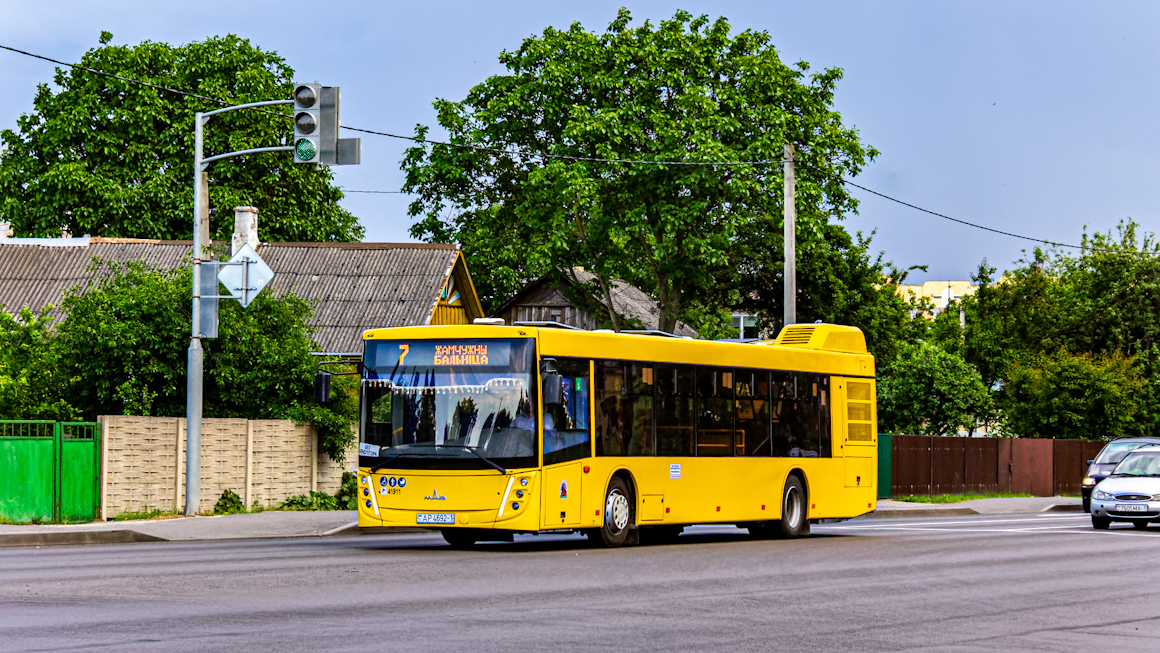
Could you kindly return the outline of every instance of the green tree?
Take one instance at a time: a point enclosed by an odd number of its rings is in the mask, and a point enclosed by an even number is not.
[[[1075,439],[1091,439],[1122,436],[1130,433],[1136,423],[1138,404],[1137,398],[1145,388],[1145,381],[1131,359],[1117,351],[1107,355],[1073,354],[1061,349],[1051,354],[1037,354],[1011,364],[1000,398],[1007,429],[1014,434],[1024,437]]]
[[[79,413],[89,420],[100,414],[183,415],[186,409],[186,352],[189,340],[191,271],[188,265],[176,270],[155,270],[138,261],[99,267],[98,281],[69,293],[62,304],[67,316],[61,323],[54,343],[62,370],[71,381],[66,393]],[[357,399],[352,400],[348,381],[334,403],[323,406],[313,403],[314,344],[308,322],[313,310],[309,303],[291,294],[261,294],[246,308],[226,299],[220,305],[219,338],[203,340],[205,351],[204,416],[209,417],[243,417],[251,419],[291,419],[314,422],[320,434],[325,452],[340,461],[353,436],[349,426],[357,419]]]
[[[730,33],[729,22],[681,12],[654,27],[649,21],[632,28],[630,13],[623,8],[604,34],[590,33],[576,23],[567,30],[548,29],[498,58],[508,73],[487,78],[460,101],[437,100],[438,121],[454,146],[426,145],[410,148],[401,165],[408,175],[404,190],[418,194],[409,211],[418,219],[411,234],[429,241],[461,243],[474,263],[475,281],[487,305],[494,308],[527,281],[550,272],[566,274],[576,265],[593,272],[606,303],[612,278],[622,278],[651,293],[659,303],[660,328],[671,331],[679,320],[717,280],[716,275],[737,260],[737,240],[762,216],[781,215],[781,165],[693,165],[596,162],[584,158],[680,162],[781,161],[786,143],[797,147],[799,232],[803,241],[818,240],[826,223],[857,207],[841,182],[842,175],[855,175],[878,152],[864,146],[832,107],[834,88],[842,73],[836,68],[809,75],[807,64],[784,65],[765,32]]]
[[[48,307],[37,314],[25,307],[15,315],[0,311],[0,419],[41,419],[70,420],[75,418],[77,412],[64,398],[61,391],[67,384],[60,367],[56,350],[52,346],[51,319],[49,315],[52,307]]]
[[[222,108],[217,102],[177,94],[73,68],[56,71],[51,85],[40,84],[34,102],[34,111],[17,119],[17,129],[0,131],[0,221],[9,221],[19,236],[59,236],[63,227],[77,235],[179,239],[192,238],[194,112]],[[364,236],[356,218],[338,205],[343,193],[332,184],[332,172],[325,166],[294,165],[288,153],[268,153],[217,162],[209,170],[212,239],[228,239],[233,229],[233,206],[254,205],[261,209],[260,236],[263,241],[354,241]],[[291,97],[293,71],[282,58],[233,35],[177,46],[147,41],[135,46],[106,45],[112,36],[103,32],[100,46],[87,52],[80,62],[82,66],[235,104]],[[289,144],[293,134],[287,106],[263,110],[244,110],[211,118],[206,130],[205,151],[207,155],[250,148]]]
[[[924,342],[915,345],[904,344],[897,358],[887,367],[878,384],[878,413],[880,425],[888,432],[943,435],[961,430],[973,430],[978,420],[991,412],[992,398],[976,370],[958,356],[947,352],[933,343]]]

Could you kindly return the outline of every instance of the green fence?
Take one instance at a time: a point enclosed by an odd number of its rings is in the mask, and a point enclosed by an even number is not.
[[[878,434],[878,472],[877,499],[890,499],[892,494],[893,438],[891,434]]]
[[[12,523],[77,523],[94,521],[99,509],[99,469],[100,431],[98,423],[0,420],[0,519]]]

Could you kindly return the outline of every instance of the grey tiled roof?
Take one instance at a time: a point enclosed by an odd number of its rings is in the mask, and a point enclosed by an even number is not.
[[[321,352],[349,352],[361,350],[361,332],[369,328],[426,324],[439,293],[457,257],[455,245],[375,243],[263,243],[257,251],[276,274],[270,289],[280,292],[290,291],[305,299],[318,301],[311,324],[317,329],[315,336]],[[143,260],[155,267],[172,269],[182,264],[191,253],[192,242],[94,238],[70,240],[79,246],[46,246],[39,244],[20,244],[18,240],[0,241],[0,302],[10,314],[25,306],[35,310],[46,305],[59,305],[67,288],[85,284],[91,277],[89,268],[94,256],[113,261]]]

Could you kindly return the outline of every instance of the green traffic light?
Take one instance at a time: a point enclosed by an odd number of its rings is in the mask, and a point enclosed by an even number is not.
[[[303,138],[297,141],[295,145],[295,155],[301,160],[308,161],[314,158],[317,153],[317,149],[314,143],[308,139]]]

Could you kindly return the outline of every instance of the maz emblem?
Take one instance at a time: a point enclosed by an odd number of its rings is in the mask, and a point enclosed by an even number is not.
[[[425,496],[424,499],[429,500],[446,500],[446,496],[439,494],[437,490],[433,488],[431,495]]]

